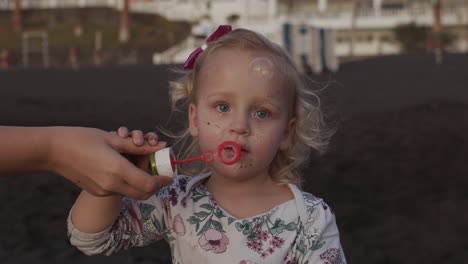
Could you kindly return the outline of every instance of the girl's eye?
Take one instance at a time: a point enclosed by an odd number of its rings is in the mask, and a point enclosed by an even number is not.
[[[216,107],[216,109],[220,112],[228,112],[229,110],[229,106],[226,104],[218,104]]]
[[[262,119],[265,118],[269,117],[269,115],[270,115],[268,111],[262,110],[258,110],[260,111],[256,111],[255,114],[257,117]]]

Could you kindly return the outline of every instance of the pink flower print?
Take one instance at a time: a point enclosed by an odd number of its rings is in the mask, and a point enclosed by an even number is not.
[[[180,178],[178,182],[179,186],[181,191],[186,192],[186,188],[188,180],[187,178]]]
[[[185,235],[185,231],[186,232],[184,223],[179,213],[174,217],[173,222],[173,229],[176,234],[180,236],[181,236]]]
[[[255,247],[256,242],[254,241],[247,241],[246,243],[247,247],[253,250],[255,250],[256,246]]]
[[[246,243],[249,248],[259,253],[261,253],[263,249],[263,244],[261,240],[254,240],[250,241],[246,241],[248,242]]]
[[[143,224],[143,220],[139,209],[137,204],[125,199],[124,201],[123,199],[124,208],[125,208],[130,219],[129,220],[132,230],[133,230],[137,233],[141,231]]]
[[[181,204],[183,208],[186,208],[187,206],[187,197],[185,197],[181,200]]]
[[[256,264],[254,263],[249,260],[243,260],[238,263],[240,264]]]
[[[162,198],[161,201],[161,205],[163,210],[165,214],[164,221],[165,226],[168,228],[172,228],[172,222],[170,221],[172,218],[172,216],[170,206],[170,201],[166,198]]]
[[[198,242],[201,247],[206,251],[210,251],[210,250],[217,254],[225,252],[229,243],[229,239],[222,233],[214,229],[209,229],[199,238]]]
[[[261,240],[265,241],[268,240],[269,236],[269,232],[268,231],[264,231],[261,230],[257,231],[256,238],[257,236],[257,240]]]
[[[342,262],[342,258],[340,252],[341,251],[337,248],[331,248],[329,249],[320,255],[320,257],[322,260],[326,260],[325,264],[341,264]]]
[[[284,239],[276,235],[275,235],[270,242],[271,245],[276,248],[280,248],[284,243],[285,242]]]
[[[172,205],[172,206],[176,206],[177,204],[177,200],[178,196],[176,190],[177,189],[171,188],[169,190],[169,196],[170,194],[169,200],[171,201]]]

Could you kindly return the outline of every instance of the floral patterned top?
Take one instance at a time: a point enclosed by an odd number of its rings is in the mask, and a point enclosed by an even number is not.
[[[158,194],[145,201],[124,198],[121,213],[113,225],[98,233],[89,234],[78,231],[72,224],[70,212],[68,219],[68,233],[71,243],[87,255],[102,254],[109,255],[119,250],[137,246],[143,246],[163,238],[170,244],[173,264],[202,263],[233,263],[238,264],[269,263],[340,264],[346,262],[341,246],[333,212],[323,200],[312,195],[301,191],[293,184],[288,185],[296,198],[280,204],[268,212],[250,218],[240,219],[232,216],[217,204],[202,183],[210,174],[203,174],[195,177],[178,176],[171,186],[164,187]]]

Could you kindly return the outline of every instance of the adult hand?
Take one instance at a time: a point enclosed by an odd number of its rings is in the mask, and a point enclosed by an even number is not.
[[[72,128],[62,127],[55,133],[50,154],[51,168],[55,171],[90,193],[97,196],[105,196],[117,193],[137,199],[147,199],[161,188],[172,183],[172,179],[164,176],[152,176],[144,171],[137,168],[119,153],[134,155],[147,155],[165,147],[165,143],[161,142],[160,144],[155,146],[146,143],[135,145],[131,138],[124,138],[120,137],[115,133],[111,133],[96,129],[88,128]]]
[[[74,127],[14,127],[0,126],[0,176],[9,176],[27,172],[50,171],[58,173],[95,196],[105,196],[119,193],[137,199],[147,199],[161,188],[171,183],[173,179],[163,176],[152,176],[136,167],[120,154],[147,155],[165,147],[164,143],[154,146],[147,144],[135,145],[131,138],[121,138],[116,134],[92,128]]]

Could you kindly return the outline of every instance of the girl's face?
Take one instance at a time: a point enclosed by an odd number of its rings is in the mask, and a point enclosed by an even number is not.
[[[225,141],[234,141],[242,148],[241,160],[233,165],[226,165],[215,159],[211,164],[214,174],[241,180],[259,175],[265,176],[273,159],[279,150],[286,150],[290,142],[290,134],[295,121],[288,120],[288,114],[291,93],[281,85],[276,68],[266,54],[258,52],[251,52],[235,49],[221,49],[216,51],[208,57],[199,74],[195,103],[190,104],[189,110],[190,132],[192,136],[198,137],[201,151],[209,150],[215,152],[220,144]],[[231,154],[227,150],[225,155]]]

